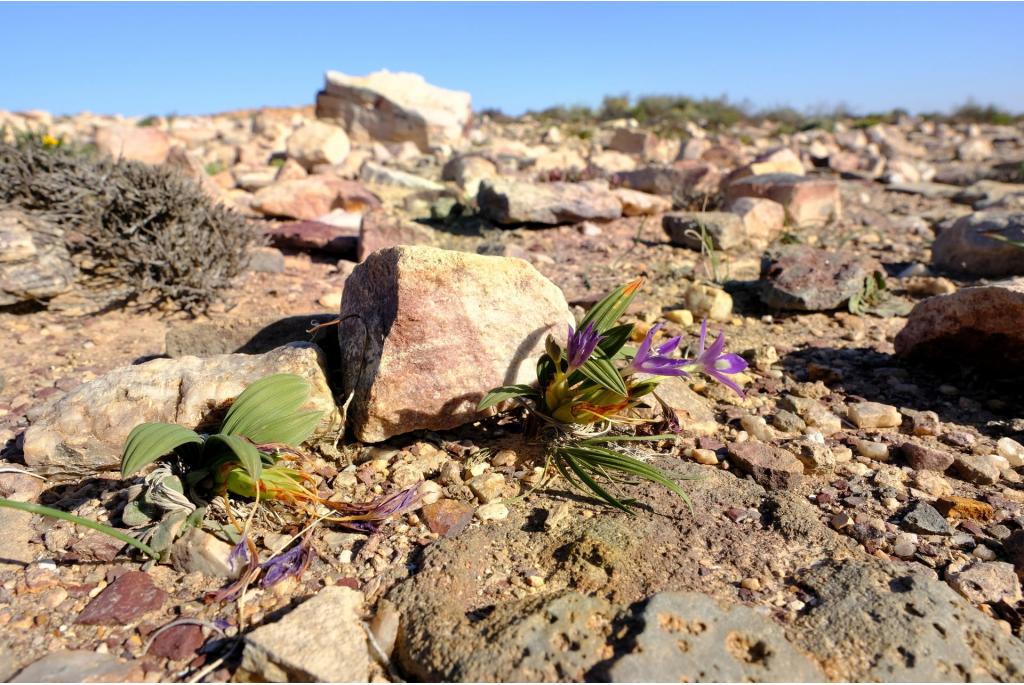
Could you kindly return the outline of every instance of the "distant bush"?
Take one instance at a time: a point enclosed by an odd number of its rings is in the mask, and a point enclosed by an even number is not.
[[[150,307],[169,303],[194,314],[222,299],[233,278],[245,268],[250,250],[260,241],[246,219],[221,205],[214,205],[197,184],[175,169],[129,161],[117,161],[59,141],[55,146],[44,134],[18,134],[13,142],[0,144],[0,202],[45,214],[64,229],[70,250],[84,259],[76,259],[87,284],[121,286],[128,299]]]
[[[142,119],[137,122],[137,127],[150,127],[158,125],[160,121],[159,117],[155,115],[149,115]]]
[[[999,125],[1011,125],[1024,119],[1024,114],[1013,114],[993,104],[981,105],[971,100],[957,107],[951,112],[950,119],[955,122],[961,123],[981,123]]]

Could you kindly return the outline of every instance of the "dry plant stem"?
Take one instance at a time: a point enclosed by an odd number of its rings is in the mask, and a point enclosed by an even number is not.
[[[33,473],[29,471],[15,468],[3,467],[5,468],[0,468],[0,473],[14,473],[29,476],[41,480],[45,482],[47,479],[41,475]]]
[[[243,585],[237,601],[238,619],[238,629],[239,633],[243,632],[245,620],[243,609],[247,591],[252,577],[247,577]],[[258,480],[255,485],[255,498],[254,505],[246,521],[242,534],[243,541],[247,539],[251,523],[260,504],[260,485]]]

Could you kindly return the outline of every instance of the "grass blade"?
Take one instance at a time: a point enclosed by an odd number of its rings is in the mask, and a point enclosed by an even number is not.
[[[42,505],[0,498],[0,507],[5,507],[39,515],[66,520],[102,533],[134,547],[138,549],[152,558],[158,559],[159,555],[156,551],[136,538],[113,527],[56,509]]]

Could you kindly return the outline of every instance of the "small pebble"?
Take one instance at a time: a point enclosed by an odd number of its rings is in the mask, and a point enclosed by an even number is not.
[[[758,578],[750,577],[742,580],[740,586],[745,589],[755,592],[761,590],[761,584]]]

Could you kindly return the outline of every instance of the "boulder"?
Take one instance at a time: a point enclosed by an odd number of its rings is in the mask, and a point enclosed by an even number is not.
[[[337,257],[351,260],[355,257],[359,240],[359,230],[333,225],[320,221],[304,220],[277,224],[266,230],[265,234],[273,245],[293,250],[321,252],[333,255]]]
[[[469,195],[475,197],[478,191],[482,180],[496,177],[498,173],[497,166],[484,156],[477,154],[455,156],[445,164],[442,170],[442,179],[454,182]]]
[[[955,272],[984,277],[1003,277],[1024,274],[1024,212],[984,211],[960,218],[953,225],[939,234],[932,247],[933,261],[935,266]],[[1013,241],[1021,245],[1016,245],[1006,241]]]
[[[307,170],[311,170],[314,166],[322,164],[331,165],[341,164],[349,154],[351,147],[347,134],[341,127],[318,121],[312,121],[297,129],[288,139],[286,145],[288,158],[296,161]]]
[[[324,175],[312,175],[305,178],[279,181],[257,191],[252,201],[252,208],[268,216],[283,217],[306,220],[315,220],[337,209],[353,212],[361,212],[380,205],[379,198],[357,182]]]
[[[703,162],[688,160],[684,160],[668,165],[651,165],[614,174],[612,180],[613,185],[658,195],[683,198],[705,195],[711,196],[718,192],[721,180],[721,175],[714,166]]]
[[[849,251],[841,250],[831,251],[804,245],[786,245],[766,255],[762,261],[760,298],[767,306],[782,309],[806,311],[824,311],[838,308],[863,289],[866,279],[877,273],[885,274],[883,267],[874,259]]]
[[[603,181],[594,181],[579,183],[556,182],[552,183],[534,183],[494,179],[481,182],[477,198],[481,213],[487,218],[499,224],[535,223],[553,225],[591,220],[609,220],[619,218],[622,214],[622,204]]]
[[[61,227],[41,216],[12,207],[0,208],[0,306],[35,300],[45,300],[70,290],[76,274],[65,245],[64,232]]]
[[[910,313],[905,327],[897,335],[894,342],[896,354],[906,357],[917,357],[939,362],[955,360],[958,365],[966,365],[1002,373],[1024,369],[1024,278],[1020,277],[983,286],[959,289],[956,293],[932,297],[919,302]]]
[[[304,408],[325,411],[315,434],[326,435],[338,429],[339,417],[325,374],[320,348],[308,343],[293,343],[261,355],[229,354],[203,358],[157,359],[141,364],[114,370],[97,379],[81,385],[44,409],[41,415],[24,433],[24,456],[26,464],[36,472],[53,478],[94,476],[96,471],[118,470],[125,439],[135,426],[144,422],[172,422],[194,429],[215,429],[226,406],[252,382],[273,373],[294,373],[306,378],[312,386],[311,396]]]
[[[359,230],[357,260],[362,262],[371,254],[381,249],[403,245],[432,245],[434,241],[434,230],[425,225],[404,219],[384,209],[380,208],[366,213],[362,219]]]
[[[472,117],[470,93],[443,89],[427,83],[420,75],[402,72],[394,73],[383,70],[364,77],[351,76],[335,71],[326,72],[324,89],[316,97],[316,114],[318,118],[339,123],[345,128],[351,138],[358,141],[413,142],[424,152],[437,145],[458,143],[461,139]]]
[[[167,159],[171,148],[170,139],[166,133],[155,127],[143,127],[125,124],[117,124],[97,129],[94,142],[98,149],[116,159],[123,159],[137,161],[149,164],[163,164]]]
[[[738,216],[742,222],[747,240],[755,247],[763,248],[776,239],[783,231],[786,217],[785,208],[777,202],[766,198],[740,197],[728,205],[727,210]]]
[[[638,129],[619,128],[615,130],[608,145],[607,149],[631,155],[643,157],[650,157],[655,153],[658,143],[657,136],[650,132]]]
[[[771,199],[781,204],[785,208],[787,220],[797,226],[821,225],[841,216],[841,203],[838,183],[834,179],[805,177],[786,173],[773,173],[739,178],[728,185],[725,198],[728,205],[740,197],[757,197]]]
[[[398,434],[420,429],[442,430],[485,417],[475,406],[494,386],[535,382],[535,363],[549,333],[562,341],[572,317],[561,291],[526,262],[512,258],[483,256],[434,248],[402,246],[375,252],[356,268],[346,281],[341,308],[340,340],[344,397],[352,396],[348,420],[357,440],[376,443]]]

